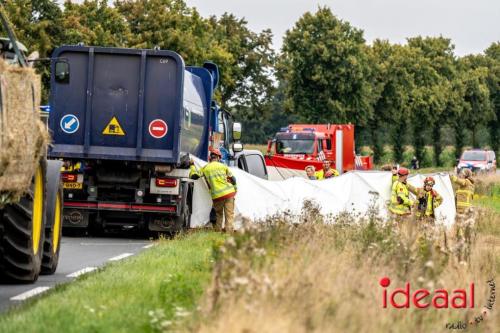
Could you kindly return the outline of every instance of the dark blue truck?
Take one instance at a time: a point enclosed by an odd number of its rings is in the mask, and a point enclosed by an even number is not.
[[[208,62],[201,67],[185,66],[183,59],[173,51],[71,46],[64,46],[55,50],[51,67],[51,86],[49,126],[53,133],[54,141],[49,153],[50,158],[64,160],[62,176],[64,187],[64,227],[101,229],[111,227],[136,227],[143,230],[170,232],[190,226],[193,184],[188,178],[190,155],[206,160],[210,146],[221,147],[227,152],[227,162],[248,170],[246,157],[250,158],[250,154],[235,156],[235,151],[242,151],[242,145],[235,141],[240,138],[241,125],[233,122],[231,115],[217,107],[213,95],[218,83],[219,73],[216,65]]]

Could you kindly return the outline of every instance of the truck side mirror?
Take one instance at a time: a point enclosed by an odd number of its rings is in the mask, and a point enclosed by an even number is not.
[[[56,82],[61,83],[69,83],[70,75],[69,63],[66,61],[60,61],[60,60],[56,62],[55,67],[55,78]]]
[[[241,138],[241,134],[242,128],[241,123],[237,122],[236,121],[233,125],[233,139],[236,140],[240,140]]]
[[[243,151],[243,145],[240,143],[234,143],[232,147],[234,153],[238,153],[242,151]]]

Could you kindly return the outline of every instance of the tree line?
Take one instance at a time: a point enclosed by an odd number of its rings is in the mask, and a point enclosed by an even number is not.
[[[272,34],[269,29],[256,33],[250,30],[246,21],[229,13],[218,16],[202,17],[196,9],[188,6],[183,0],[116,0],[111,6],[107,0],[86,0],[81,3],[64,2],[61,7],[56,0],[1,0],[20,41],[27,45],[30,51],[37,50],[42,58],[49,57],[54,49],[61,45],[74,45],[79,43],[96,46],[167,49],[175,51],[182,56],[186,64],[201,65],[206,59],[217,63],[221,72],[220,85],[216,98],[223,108],[230,109],[244,121],[260,117],[268,108],[268,104],[275,92],[273,77],[276,57],[272,45]],[[37,67],[43,75],[44,91],[44,100],[47,101],[50,75],[48,63],[39,62]]]
[[[319,8],[317,13],[305,13],[285,35],[283,49],[279,61],[279,74],[285,90],[285,107],[310,122],[353,123],[365,134],[374,152],[375,162],[383,153],[383,144],[392,144],[395,161],[402,161],[405,143],[412,143],[417,158],[423,161],[425,144],[433,144],[435,165],[441,165],[440,155],[442,151],[443,133],[454,134],[455,151],[457,158],[465,145],[478,146],[478,133],[481,128],[488,128],[491,147],[498,152],[500,139],[500,42],[492,43],[483,54],[456,57],[451,39],[440,37],[408,37],[406,45],[392,44],[385,40],[376,40],[369,46],[363,37],[363,31],[335,17],[328,8]],[[465,130],[471,131],[471,142],[465,142]]]
[[[434,163],[439,166],[443,142],[453,142],[457,157],[466,145],[477,146],[486,132],[490,147],[498,152],[500,143],[500,42],[494,42],[481,54],[457,57],[451,40],[444,37],[410,37],[404,45],[392,44],[386,40],[375,40],[369,45],[364,38],[363,31],[336,17],[328,7],[321,7],[314,13],[307,12],[286,32],[280,53],[272,49],[272,31],[253,32],[245,20],[228,13],[218,16],[202,17],[198,11],[181,0],[116,0],[111,7],[106,0],[87,0],[80,4],[66,2],[61,7],[55,0],[3,0],[3,4],[21,40],[32,50],[39,50],[41,57],[47,57],[58,45],[83,43],[87,45],[169,49],[178,52],[188,64],[200,65],[207,59],[220,65],[221,82],[217,98],[222,107],[231,110],[244,125],[246,142],[262,143],[280,127],[292,122],[335,123],[354,123],[357,129],[357,144],[370,144],[376,162],[382,156],[384,145],[391,144],[395,161],[402,161],[405,144],[412,144],[418,159],[423,160],[425,144],[434,146]],[[48,65],[38,64],[48,90]]]

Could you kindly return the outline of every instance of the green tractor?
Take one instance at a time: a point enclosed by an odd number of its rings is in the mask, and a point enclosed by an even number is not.
[[[61,242],[61,230],[63,198],[60,177],[61,162],[46,160],[46,152],[49,141],[49,136],[46,125],[41,121],[39,108],[41,85],[40,78],[28,64],[26,57],[26,47],[17,41],[0,4],[0,19],[3,28],[2,32],[7,33],[8,38],[0,38],[0,254],[0,281],[35,282],[40,274],[53,274],[57,267]]]

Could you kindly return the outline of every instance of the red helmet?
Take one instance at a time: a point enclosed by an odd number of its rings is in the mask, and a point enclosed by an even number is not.
[[[219,149],[210,149],[210,155],[216,155],[220,157],[222,157],[222,155]]]
[[[399,167],[398,174],[398,175],[403,176],[409,175],[409,170],[407,168],[401,167],[400,169]]]
[[[428,185],[433,186],[435,185],[435,181],[434,178],[429,176],[430,177],[426,177],[424,180],[424,185]]]

